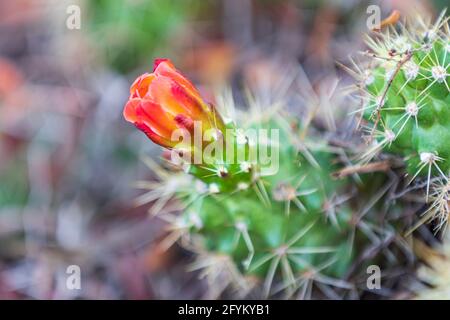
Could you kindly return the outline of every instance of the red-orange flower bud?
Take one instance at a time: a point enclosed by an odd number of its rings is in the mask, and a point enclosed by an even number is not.
[[[202,130],[206,130],[214,128],[223,131],[224,125],[220,115],[216,113],[212,106],[208,104],[201,98],[200,94],[193,84],[178,71],[168,59],[156,59],[154,65],[154,69],[152,73],[146,73],[137,78],[130,88],[130,97],[124,108],[123,114],[126,120],[135,124],[135,126],[145,133],[151,140],[160,145],[167,148],[173,148],[178,142],[171,140],[172,134],[175,130],[180,129],[192,132],[194,126],[194,122],[199,121],[202,125]]]

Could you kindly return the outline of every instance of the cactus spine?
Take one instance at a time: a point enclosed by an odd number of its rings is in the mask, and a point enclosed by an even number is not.
[[[322,294],[332,298],[340,297],[332,290],[357,291],[355,285],[350,280],[349,270],[367,265],[371,261],[380,261],[378,256],[363,261],[355,268],[356,258],[372,245],[382,242],[395,231],[387,224],[380,228],[377,216],[381,197],[387,189],[376,190],[384,185],[384,179],[377,175],[372,182],[374,188],[366,188],[369,196],[360,194],[358,199],[352,198],[359,191],[349,178],[338,180],[332,179],[331,174],[338,169],[336,150],[320,133],[302,123],[279,112],[273,112],[275,106],[269,106],[270,115],[254,106],[249,114],[260,114],[257,118],[243,112],[239,117],[248,126],[242,127],[233,121],[226,125],[234,132],[233,145],[248,152],[254,147],[273,147],[272,152],[279,154],[279,167],[274,173],[264,175],[259,160],[240,160],[235,164],[228,164],[220,156],[207,166],[176,162],[179,172],[166,175],[168,180],[162,182],[160,194],[165,194],[173,179],[185,179],[173,193],[182,203],[181,215],[162,213],[160,217],[169,222],[170,235],[166,239],[167,246],[179,239],[189,249],[199,254],[191,269],[201,269],[211,284],[210,298],[219,296],[226,287],[231,287],[246,295],[258,282],[262,288],[262,297],[275,296],[305,298],[314,297],[312,290],[315,282],[322,290]],[[249,129],[276,129],[279,134],[279,139],[253,141],[245,134]],[[307,131],[314,132],[314,141],[307,135]]]
[[[360,110],[367,125],[366,129],[369,146],[361,156],[362,162],[368,162],[381,151],[403,157],[410,180],[426,179],[426,201],[433,201],[421,222],[435,219],[439,220],[436,226],[438,230],[446,224],[450,212],[447,204],[443,204],[443,199],[448,199],[448,189],[447,185],[450,169],[450,97],[449,93],[450,57],[450,37],[448,21],[444,11],[434,24],[426,23],[419,17],[407,25],[401,25],[399,32],[393,28],[368,38],[369,51],[364,52],[364,56],[369,57],[366,65],[356,66],[358,83]]]
[[[169,246],[178,240],[198,256],[191,269],[201,269],[211,284],[211,293],[215,298],[228,288],[236,288],[245,295],[260,287],[258,297],[291,297],[306,298],[320,296],[335,298],[358,292],[354,276],[369,262],[390,263],[399,261],[389,245],[399,240],[393,229],[383,217],[386,210],[382,198],[390,186],[383,175],[372,175],[370,183],[354,184],[351,178],[334,179],[331,174],[338,169],[340,155],[345,154],[344,150],[329,143],[326,133],[315,128],[313,124],[321,106],[304,106],[306,115],[303,121],[284,113],[281,107],[285,105],[284,100],[272,99],[268,102],[257,95],[249,99],[249,112],[239,112],[230,93],[218,100],[218,109],[202,100],[198,91],[166,58],[155,61],[154,73],[141,75],[131,86],[129,99],[124,110],[125,119],[133,123],[153,141],[170,150],[170,172],[148,160],[149,165],[161,179],[161,183],[139,182],[139,186],[151,190],[137,199],[140,204],[156,200],[150,210],[167,221],[170,232],[162,245]],[[181,202],[180,214],[172,214],[167,204],[173,196]],[[281,85],[273,85],[284,93],[289,91]],[[199,122],[209,130],[198,129]],[[330,119],[330,110],[326,110],[328,124]]]

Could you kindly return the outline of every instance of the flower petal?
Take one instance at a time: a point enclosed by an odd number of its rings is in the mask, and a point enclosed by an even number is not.
[[[191,115],[192,112],[190,108],[183,105],[176,98],[172,93],[172,88],[176,83],[169,78],[165,77],[157,76],[151,84],[149,88],[149,94],[148,98],[152,101],[162,106],[165,112],[169,113],[174,117],[179,114]]]
[[[177,70],[175,68],[171,61],[167,59],[166,60],[160,59],[161,61],[157,65],[154,71],[154,74],[161,76],[169,77],[170,78],[183,87],[188,90],[189,94],[193,95],[197,97],[197,99],[201,100],[201,95],[192,83]]]
[[[133,123],[137,121],[138,119],[138,117],[136,113],[136,108],[139,106],[141,99],[135,98],[133,99],[131,99],[127,102],[123,111],[123,115],[126,120]]]
[[[153,72],[155,72],[158,66],[163,62],[167,63],[171,67],[174,69],[175,69],[174,65],[172,63],[169,59],[165,58],[156,58],[154,61],[153,68]]]
[[[178,114],[174,119],[178,126],[181,128],[187,129],[189,132],[193,132],[194,128],[194,122],[192,119],[185,116],[181,114]]]
[[[142,98],[146,96],[149,87],[156,75],[152,74],[146,73],[137,78],[134,82],[130,88],[130,94],[133,98],[136,97]]]
[[[129,100],[125,106],[123,113],[125,119],[133,123],[149,137],[154,142],[168,148],[172,148],[179,143],[170,140],[175,130],[182,129],[182,132],[188,134],[192,132],[194,128],[194,121],[202,121],[202,128],[206,130],[216,126],[220,131],[225,128],[222,120],[213,107],[208,105],[201,97],[198,91],[191,82],[178,72],[170,61],[166,59],[156,59],[154,65],[154,72],[144,74],[137,78],[130,88],[130,95]],[[190,147],[190,143],[185,147]]]
[[[177,127],[173,118],[173,117],[164,112],[164,111],[160,105],[144,99],[136,109],[136,112],[140,121],[148,124],[152,129],[154,131],[163,136],[167,138],[171,137],[173,131],[177,129]]]

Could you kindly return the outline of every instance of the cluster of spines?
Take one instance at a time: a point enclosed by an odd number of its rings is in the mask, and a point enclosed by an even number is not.
[[[151,189],[148,194],[141,197],[141,203],[150,199],[168,199],[172,195],[181,200],[182,215],[170,214],[170,208],[165,207],[160,217],[168,222],[169,234],[162,244],[167,247],[179,240],[191,250],[199,254],[191,269],[202,269],[201,275],[206,276],[212,287],[209,297],[216,297],[226,288],[234,288],[239,291],[250,293],[257,283],[261,286],[264,297],[275,296],[306,298],[312,297],[314,287],[330,298],[338,298],[345,292],[357,292],[356,286],[346,278],[356,256],[367,246],[383,242],[387,233],[370,221],[370,212],[387,190],[385,188],[371,197],[365,198],[366,204],[357,203],[357,207],[350,208],[349,202],[356,193],[349,180],[332,181],[331,174],[336,167],[332,164],[335,160],[329,144],[316,138],[313,145],[303,134],[307,129],[300,123],[292,123],[270,107],[271,117],[264,117],[263,112],[252,110],[257,107],[253,105],[248,114],[258,114],[258,119],[249,122],[258,127],[267,125],[281,130],[282,145],[280,159],[280,172],[272,176],[264,177],[259,174],[256,163],[246,167],[247,174],[242,175],[242,162],[235,171],[227,169],[226,174],[220,174],[223,162],[209,167],[216,171],[207,176],[196,174],[194,165],[179,168],[178,174],[168,174],[153,163],[149,164],[162,181],[156,185],[140,185]],[[229,190],[222,187],[221,178],[225,181],[233,176],[240,177]],[[162,203],[158,200],[153,207],[153,213],[162,209]],[[238,211],[244,205],[245,212]],[[176,190],[169,186],[179,185]]]
[[[362,152],[359,158],[362,163],[367,163],[383,151],[401,156],[405,160],[410,183],[420,178],[426,179],[426,188],[425,195],[426,201],[433,200],[432,204],[421,221],[438,219],[436,231],[445,226],[449,213],[448,207],[441,204],[442,200],[448,196],[444,186],[448,184],[450,167],[450,112],[448,106],[450,101],[448,76],[450,75],[450,34],[447,19],[444,11],[434,24],[426,23],[419,17],[409,25],[400,25],[400,33],[393,28],[368,38],[369,50],[362,53],[368,58],[365,64],[354,64],[355,70],[350,72],[358,79],[358,98],[360,107],[355,112],[360,114],[368,123],[362,126],[367,133],[368,147]]]

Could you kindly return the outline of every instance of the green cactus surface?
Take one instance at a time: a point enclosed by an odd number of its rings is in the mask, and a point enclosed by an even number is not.
[[[254,121],[247,127],[254,129],[275,129],[278,133],[277,139],[254,143],[245,135],[246,129],[238,129],[236,124],[228,124],[236,136],[243,135],[244,139],[233,139],[236,149],[243,148],[248,155],[253,147],[275,144],[273,151],[279,155],[278,169],[265,175],[260,160],[246,160],[228,165],[222,158],[217,158],[216,162],[208,165],[188,165],[180,175],[194,177],[174,192],[184,205],[181,215],[167,219],[175,237],[190,238],[188,247],[194,242],[197,250],[203,252],[193,269],[210,269],[204,273],[217,274],[220,269],[234,270],[229,284],[244,286],[248,279],[261,279],[263,297],[279,294],[291,296],[314,275],[339,283],[340,289],[352,289],[354,285],[344,280],[355,265],[356,257],[376,239],[381,239],[393,230],[386,226],[385,230],[376,228],[374,204],[379,200],[377,193],[384,183],[383,179],[374,179],[365,199],[362,195],[354,199],[355,187],[350,178],[334,179],[331,174],[339,168],[334,148],[316,132],[313,144],[304,127],[299,121],[275,113],[270,119]],[[372,257],[360,262],[360,266],[373,262],[376,258]],[[214,284],[225,281],[221,278]]]
[[[409,175],[414,176],[447,176],[450,169],[450,97],[449,93],[450,57],[450,41],[448,25],[443,13],[434,25],[416,22],[417,26],[402,26],[400,32],[389,30],[382,34],[375,34],[368,42],[370,49],[365,55],[371,58],[368,67],[360,73],[360,87],[365,93],[364,117],[373,125],[369,130],[372,137],[376,138],[376,144],[365,153],[363,158],[370,159],[379,149],[404,157]]]

